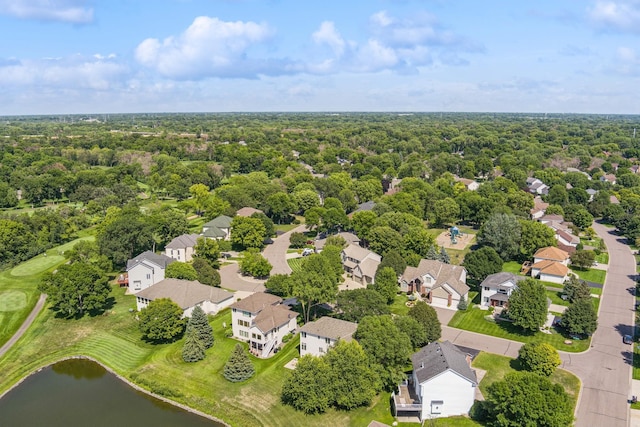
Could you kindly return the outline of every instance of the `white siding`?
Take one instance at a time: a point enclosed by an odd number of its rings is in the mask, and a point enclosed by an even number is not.
[[[307,333],[301,331],[300,346],[300,355],[303,356],[307,354],[310,354],[314,356],[321,356],[325,354],[329,348],[336,344],[336,340]]]
[[[545,273],[540,273],[540,280],[555,283],[561,284],[565,282],[565,278],[553,275],[543,274]]]
[[[420,385],[422,400],[422,420],[437,417],[446,417],[467,414],[474,402],[475,392],[475,388],[471,382],[455,373],[451,371],[447,371]],[[441,414],[431,414],[431,401],[442,401],[441,410]]]
[[[134,294],[159,282],[165,278],[165,270],[159,266],[150,263],[144,262],[139,263],[132,268],[128,270],[129,284],[129,291]]]

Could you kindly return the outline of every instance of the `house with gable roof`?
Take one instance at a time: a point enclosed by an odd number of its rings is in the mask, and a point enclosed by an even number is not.
[[[243,207],[236,212],[236,216],[245,217],[251,217],[252,214],[257,213],[264,213],[262,210],[251,207]]]
[[[137,293],[136,298],[138,312],[149,305],[151,301],[162,298],[169,298],[179,306],[183,311],[183,317],[189,317],[196,306],[200,306],[206,314],[215,314],[233,303],[235,294],[216,287],[205,285],[197,281],[193,281],[169,278],[161,281]]]
[[[562,284],[567,278],[569,271],[568,265],[570,258],[568,252],[556,247],[546,247],[538,250],[534,255],[534,262],[531,268],[531,276],[540,280],[555,283]]]
[[[127,269],[129,288],[129,292],[136,293],[157,283],[164,280],[166,267],[175,260],[164,255],[159,255],[151,251],[145,251],[134,258],[127,261]]]
[[[297,313],[283,304],[283,299],[275,295],[258,292],[231,305],[232,313],[232,325],[233,337],[244,342],[248,342],[250,350],[254,355],[264,358],[269,357],[281,344],[284,336],[295,331],[297,324]]]
[[[375,276],[378,266],[381,261],[381,256],[367,249],[361,247],[355,244],[350,244],[342,250],[341,254],[343,266],[346,272],[352,275],[355,280],[359,281],[364,285],[373,284],[375,280]]]
[[[225,215],[221,215],[204,224],[203,227],[202,236],[209,238],[220,240],[230,240],[231,226],[232,218]]]
[[[201,236],[197,234],[184,234],[174,238],[165,247],[164,255],[169,256],[169,257],[181,262],[190,262],[193,258],[197,241]]]
[[[549,186],[548,186],[539,179],[537,178],[530,177],[526,179],[526,184],[528,189],[530,193],[540,195],[544,195],[548,194],[549,190]]]
[[[461,350],[449,341],[431,343],[412,355],[413,372],[408,382],[399,386],[397,391],[392,394],[394,415],[398,417],[403,416],[418,416],[420,420],[468,414],[474,402],[478,380],[475,372],[470,366],[471,356]]]
[[[487,276],[480,285],[481,293],[481,301],[480,306],[484,308],[493,307],[503,307],[506,305],[511,294],[517,287],[517,283],[525,278],[518,276],[512,273],[506,272],[500,272]]]
[[[309,354],[316,356],[321,356],[325,354],[329,348],[335,345],[339,340],[350,341],[355,333],[358,325],[355,323],[335,318],[325,316],[315,321],[305,324],[300,330],[300,355],[303,356]]]
[[[399,281],[401,291],[411,293],[416,292],[426,297],[427,301],[431,304],[439,307],[457,309],[458,304],[463,297],[468,301],[468,293],[470,288],[466,284],[466,271],[465,267],[448,264],[435,260],[422,259],[417,267],[407,266]]]
[[[462,178],[463,177],[454,176],[454,181],[463,184],[466,190],[469,191],[476,191],[480,187],[480,183],[472,179]]]

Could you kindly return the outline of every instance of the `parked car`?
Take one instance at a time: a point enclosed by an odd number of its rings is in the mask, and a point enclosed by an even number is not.
[[[623,343],[626,344],[630,345],[633,344],[633,337],[630,335],[624,335],[623,338]]]
[[[310,255],[314,253],[314,250],[310,248],[305,248],[302,252],[302,256],[306,256]]]

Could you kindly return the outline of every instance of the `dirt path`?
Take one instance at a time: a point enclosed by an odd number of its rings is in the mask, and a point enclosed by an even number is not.
[[[46,299],[46,294],[41,294],[36,304],[28,316],[23,323],[10,339],[0,348],[0,358],[17,342],[31,325],[37,316],[44,306]]]

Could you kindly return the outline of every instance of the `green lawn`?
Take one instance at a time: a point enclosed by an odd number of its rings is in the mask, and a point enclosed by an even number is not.
[[[477,308],[471,308],[465,311],[457,311],[453,318],[449,323],[449,326],[465,330],[526,343],[536,341],[549,343],[559,350],[570,352],[580,352],[586,350],[589,346],[590,340],[573,341],[571,345],[564,344],[565,337],[554,330],[551,334],[539,332],[528,334],[523,333],[521,329],[509,322],[495,322],[484,319],[490,312]]]
[[[502,271],[507,272],[508,272],[519,275],[521,268],[521,263],[519,263],[515,261],[510,261],[503,264],[503,266]]]
[[[300,257],[301,258],[295,258],[287,259],[287,262],[292,271],[297,271],[301,270],[302,266],[302,261],[303,263],[304,258]]]
[[[593,282],[595,283],[604,284],[606,276],[606,271],[597,269],[589,269],[585,271],[575,268],[571,270],[580,277],[580,279]]]
[[[289,231],[299,226],[301,224],[297,224],[291,223],[289,224],[275,224],[274,227],[276,231],[288,232]]]
[[[598,255],[596,255],[595,260],[596,261],[601,264],[608,264],[609,260],[609,256],[607,252],[603,252]]]
[[[398,315],[407,315],[409,308],[406,304],[408,300],[407,294],[397,294],[393,303],[390,307],[391,313]]]
[[[546,290],[547,297],[550,298],[552,303],[564,306],[568,306],[569,302],[562,299],[561,296],[563,292],[559,291],[554,291]]]
[[[500,380],[508,373],[520,370],[520,366],[516,359],[512,359],[508,357],[489,353],[482,352],[473,360],[473,367],[488,371],[479,386],[483,394],[486,395],[488,387],[493,383]],[[550,377],[552,382],[560,384],[571,397],[575,406],[580,389],[580,382],[579,378],[569,372],[562,369],[557,369]]]

